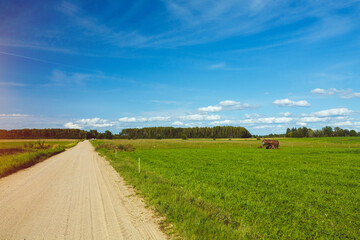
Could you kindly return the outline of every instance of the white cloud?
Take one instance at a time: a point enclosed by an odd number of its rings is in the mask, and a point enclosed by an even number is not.
[[[101,23],[100,19],[98,19],[94,16],[89,15],[89,13],[85,11],[76,4],[64,1],[58,6],[58,10],[68,16],[71,23],[73,27],[77,27],[81,31],[83,39],[79,38],[78,41],[88,39],[89,42],[94,39],[100,42],[107,44],[111,44],[115,46],[121,47],[138,46],[142,46],[151,40],[155,41],[158,40],[156,36],[148,36],[142,35],[137,31],[131,31],[127,32],[123,31],[117,31],[113,28],[105,24]]]
[[[240,104],[230,106],[228,109],[231,110],[241,110],[246,109],[257,108],[257,106],[248,104],[246,103],[243,104],[239,103]]]
[[[349,89],[345,90],[341,89],[331,88],[326,90],[326,89],[317,88],[312,90],[311,91],[312,94],[325,95],[333,95],[336,93],[338,93],[341,98],[346,99],[356,98],[360,98],[360,92],[354,92],[354,90],[353,89]]]
[[[72,39],[66,34],[55,34],[57,40],[67,40],[69,47],[82,49],[82,52],[97,52],[101,45],[103,51],[109,50],[105,46],[112,45],[123,47],[152,47],[157,48],[199,44],[217,41],[231,37],[249,36],[273,29],[290,26],[305,19],[314,19],[313,23],[305,25],[300,32],[297,28],[290,29],[287,39],[273,43],[273,46],[279,46],[283,42],[295,42],[298,37],[302,41],[311,39],[316,40],[344,34],[353,29],[357,29],[358,15],[358,1],[332,1],[331,4],[324,0],[314,1],[305,1],[302,5],[293,6],[296,1],[267,1],[261,0],[240,2],[235,0],[217,1],[200,1],[168,0],[163,1],[167,11],[162,14],[171,22],[176,24],[176,31],[170,31],[174,28],[163,28],[159,31],[153,30],[150,35],[139,23],[137,28],[124,31],[112,21],[105,21],[101,18],[73,3],[75,1],[62,1],[57,8],[68,17],[68,22],[61,22],[63,26],[55,26],[56,33],[70,31]],[[50,49],[48,40],[54,32],[41,31],[48,29],[40,28],[38,32],[44,32],[48,34],[34,34],[28,39]],[[128,9],[132,9],[136,12],[146,11],[146,4],[139,4],[135,1],[129,1]],[[23,21],[13,21],[10,17],[9,21],[14,29],[18,29]],[[116,12],[122,12],[122,5],[114,4],[111,8]],[[29,6],[29,11],[34,11],[38,5]],[[343,9],[356,9],[353,11],[338,11]],[[131,18],[132,13],[128,11],[124,13]],[[158,16],[156,12],[152,12],[149,17],[153,16]],[[59,14],[51,12],[55,17]],[[23,34],[29,34],[29,30]],[[56,44],[52,41],[50,45]]]
[[[0,117],[9,117],[7,118],[14,117],[27,117],[30,115],[24,114],[0,114]]]
[[[205,112],[218,112],[222,110],[222,107],[220,106],[207,106],[209,107],[204,107],[198,108],[198,111]]]
[[[265,118],[260,118],[257,120],[261,123],[288,123],[293,121],[293,118],[287,117],[269,117]]]
[[[232,100],[230,100],[220,101],[219,105],[226,107],[227,110],[239,110],[246,109],[255,108],[258,106],[248,104],[246,103],[242,103]]]
[[[287,117],[291,116],[291,113],[289,112],[285,112],[283,113],[278,114],[281,116]]]
[[[328,121],[328,118],[312,117],[303,117],[299,119],[302,122],[306,123],[310,123],[323,122]]]
[[[168,121],[172,118],[168,117],[160,116],[156,116],[154,117],[148,117],[150,118],[142,117],[137,117],[139,118],[133,117],[123,117],[118,119],[119,122],[126,122],[130,123],[135,122],[145,122],[162,121]]]
[[[64,123],[64,127],[69,128],[75,128],[79,129],[88,128],[95,128],[110,127],[114,125],[113,123],[108,122],[108,120],[101,119],[97,117],[96,118],[82,119],[78,120],[74,122],[69,122],[65,124]]]
[[[314,23],[304,27],[302,31],[291,30],[296,37],[303,41],[317,41],[344,34],[357,26],[351,22],[358,19],[356,12],[344,14],[336,10],[351,7],[356,8],[357,1],[344,2],[340,1],[330,4],[326,1],[308,1],[300,6],[293,7],[294,1],[266,1],[262,0],[241,2],[241,8],[238,1],[233,0],[225,1],[203,1],[195,0],[191,1],[175,0],[166,0],[166,6],[172,17],[180,21],[180,29],[187,30],[181,38],[175,38],[179,41],[194,43],[202,43],[224,38],[231,36],[242,36],[250,35],[271,29],[288,25],[306,19],[316,19]],[[295,41],[292,37],[288,41]],[[280,43],[274,43],[275,47]]]
[[[232,106],[241,104],[241,103],[236,101],[230,100],[224,100],[226,101],[221,101],[219,104],[223,106]]]
[[[119,118],[118,121],[123,122],[137,122],[137,119],[134,117],[121,117],[123,118]]]
[[[306,100],[294,101],[291,100],[286,98],[287,99],[283,99],[275,100],[273,103],[273,104],[284,107],[310,107],[310,102],[309,104]]]
[[[278,124],[285,123],[289,123],[293,121],[295,119],[288,117],[267,117],[265,118],[253,118],[251,119],[239,120],[240,125],[241,124],[248,124],[252,125],[257,124],[273,124],[277,123]]]
[[[247,126],[252,129],[256,129],[271,128],[271,126],[283,126],[283,128],[294,126],[306,126],[310,123],[320,123],[335,126],[337,121],[340,121],[349,125],[349,116],[355,112],[346,108],[333,108],[335,109],[330,109],[312,113],[308,114],[301,114],[301,116],[296,116],[288,112],[284,113],[280,113],[281,117],[258,117],[254,115],[247,114],[245,115],[247,119],[236,121],[236,124]],[[351,126],[356,126],[353,122]]]
[[[245,117],[248,118],[256,118],[260,117],[260,115],[255,113],[253,114],[245,114]]]
[[[341,127],[346,126],[353,126],[354,124],[353,123],[349,121],[344,121],[346,122],[339,122],[334,125]]]
[[[225,62],[221,62],[221,63],[214,64],[209,67],[211,69],[220,69],[225,67],[226,65],[226,63]]]
[[[188,127],[193,127],[198,126],[203,124],[201,123],[196,123],[198,124],[190,123],[186,123],[185,126]]]
[[[267,125],[258,125],[260,126],[255,126],[251,128],[254,129],[261,129],[270,128],[270,129],[274,127],[275,126]]]
[[[66,72],[56,69],[54,69],[49,79],[50,79],[50,84],[61,86],[83,85],[89,82],[110,81],[119,80],[119,77],[109,75],[105,75],[102,73],[93,73],[71,72]]]
[[[105,120],[98,118],[94,118],[90,119],[81,119],[75,122],[78,124],[84,125],[87,126],[101,127],[112,126],[112,125],[110,122],[109,124],[107,120]]]
[[[219,120],[221,117],[218,115],[206,115],[196,114],[192,114],[190,115],[180,116],[179,118],[182,120],[191,120],[189,121],[193,120],[198,121],[206,120],[210,121]]]
[[[257,123],[257,119],[247,119],[243,120],[239,120],[238,123],[240,124],[255,125],[253,124]]]
[[[121,117],[123,118],[119,118],[118,121],[123,122],[129,122],[127,123],[136,122],[144,122],[148,121],[148,119],[143,117],[135,118],[137,117]]]
[[[170,119],[170,117],[156,116],[157,117],[152,117],[148,118],[148,121],[169,121]]]
[[[76,129],[81,129],[80,125],[76,124],[73,123],[73,122],[69,122],[65,124],[64,125],[65,128]]]
[[[229,120],[225,120],[221,121],[215,121],[210,123],[210,125],[229,125],[235,123],[233,121]]]
[[[328,73],[324,72],[319,72],[321,73],[316,73],[315,76],[317,77],[324,78],[330,80],[328,79],[335,81],[340,81],[352,78],[352,74],[351,73],[341,74]]]
[[[205,120],[211,121],[220,119],[221,117],[218,115],[207,115],[209,116],[205,116],[204,119]]]
[[[257,106],[244,103],[245,104],[232,100],[224,100],[226,101],[221,101],[218,105],[205,107],[198,108],[198,111],[205,112],[216,112],[228,110],[240,110],[247,109],[256,108]]]
[[[184,125],[184,123],[179,121],[176,121],[172,123],[172,125],[179,126]]]
[[[311,115],[321,117],[325,117],[342,116],[347,116],[355,112],[346,108],[332,108],[334,109],[330,109],[317,112],[312,113]]]
[[[360,122],[352,122],[348,120],[349,121],[337,122],[331,125],[339,127],[344,127],[348,129],[360,129]]]
[[[336,117],[332,117],[333,119],[338,120],[348,120],[349,118],[349,116],[338,116]]]
[[[338,92],[340,91],[335,88],[331,88],[326,90],[327,89],[316,88],[312,90],[311,91],[312,94],[323,95],[333,95]]]
[[[342,91],[340,97],[344,99],[359,98],[360,98],[360,92],[355,92],[351,89],[346,90]]]
[[[50,77],[50,79],[53,84],[60,85],[78,84],[82,84],[84,83],[92,77],[94,77],[90,74],[76,73],[68,73],[58,70],[53,70],[52,74]]]

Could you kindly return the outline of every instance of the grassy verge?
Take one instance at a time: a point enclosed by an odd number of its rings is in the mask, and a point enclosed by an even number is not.
[[[67,148],[75,146],[78,142],[68,141],[23,141],[25,142],[17,141],[13,142],[10,140],[0,142],[0,178],[7,176],[15,172],[25,168],[29,167],[50,157],[56,154],[63,152]]]
[[[257,149],[261,141],[248,141],[234,140],[230,141],[196,140],[136,140],[96,141],[92,142],[99,152],[107,158],[118,172],[143,195],[147,203],[152,206],[186,239],[360,239],[360,171],[359,150],[360,138],[330,138],[328,139],[280,139],[280,150]],[[122,145],[133,144],[135,151],[118,151],[115,158],[115,147],[98,147],[103,143]],[[138,173],[138,157],[141,157],[141,174]]]

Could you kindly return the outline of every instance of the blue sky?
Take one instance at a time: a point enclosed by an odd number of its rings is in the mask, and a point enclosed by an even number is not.
[[[298,127],[305,126],[316,129],[327,125],[360,130],[360,1],[268,1],[262,0],[246,1],[232,0],[214,1],[186,0],[120,1],[0,1],[0,129],[31,128],[72,128],[108,130],[118,133],[122,128],[156,126],[176,126],[180,127],[229,125],[247,127],[252,134],[283,133],[287,127]]]

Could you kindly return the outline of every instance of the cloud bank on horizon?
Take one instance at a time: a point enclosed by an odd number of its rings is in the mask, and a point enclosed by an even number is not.
[[[288,127],[306,126],[317,129],[327,125],[354,129],[360,131],[359,101],[360,95],[360,2],[356,0],[342,1],[278,1],[192,0],[119,1],[105,4],[101,1],[49,1],[43,2],[14,0],[0,3],[0,129],[60,127],[119,131],[123,128],[135,127],[166,126],[183,127],[229,125],[246,127],[254,134],[281,133]]]

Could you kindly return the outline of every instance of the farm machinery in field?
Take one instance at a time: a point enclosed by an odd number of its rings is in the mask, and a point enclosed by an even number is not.
[[[258,147],[260,148],[273,149],[278,149],[279,145],[279,141],[276,140],[264,139],[262,141],[262,146]]]

